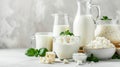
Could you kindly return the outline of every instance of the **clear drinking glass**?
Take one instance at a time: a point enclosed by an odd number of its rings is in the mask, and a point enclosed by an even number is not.
[[[33,37],[33,38],[35,41],[36,45],[36,49],[45,48],[46,48],[50,51],[52,51],[53,43],[53,37],[52,32],[39,32],[35,33],[35,35]]]
[[[53,31],[53,36],[59,36],[61,32],[68,30],[70,30],[70,27],[68,19],[68,15],[66,14],[61,14],[55,13],[57,14],[52,14],[54,18],[54,22]]]

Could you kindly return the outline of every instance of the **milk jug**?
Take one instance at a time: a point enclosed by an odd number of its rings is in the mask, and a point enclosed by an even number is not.
[[[93,19],[93,16],[91,14],[92,11],[91,8],[96,8],[98,14],[97,15],[96,20],[100,15],[100,9],[98,5],[95,5],[91,4],[91,0],[78,0],[77,2],[78,8],[77,13],[75,17],[75,19],[73,23],[73,32],[75,36],[80,36],[81,39],[80,40],[81,43],[80,44],[81,47],[83,47],[88,44],[92,39],[93,41],[94,36],[95,26],[95,21],[94,23],[95,19]]]

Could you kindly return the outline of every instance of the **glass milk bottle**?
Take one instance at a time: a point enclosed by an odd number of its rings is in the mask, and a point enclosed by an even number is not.
[[[54,18],[54,22],[53,31],[53,35],[54,37],[59,36],[61,32],[68,30],[70,30],[69,21],[68,23],[68,18],[67,14],[53,14]]]
[[[94,36],[95,26],[95,21],[94,23],[95,20],[93,20],[93,16],[91,14],[91,8],[94,7],[97,9],[98,14],[96,19],[98,18],[100,14],[100,10],[99,6],[95,5],[93,5],[91,4],[91,0],[78,0],[77,2],[78,8],[75,18],[74,22],[73,23],[73,32],[75,36],[80,36],[81,40],[79,41],[81,42],[80,46],[82,46],[82,47],[86,45],[88,44],[86,43],[89,43],[92,39],[93,41]]]

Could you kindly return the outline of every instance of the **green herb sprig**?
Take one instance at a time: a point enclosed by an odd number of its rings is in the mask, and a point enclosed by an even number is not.
[[[48,49],[46,48],[34,49],[36,48],[30,48],[26,50],[25,55],[29,56],[30,57],[35,57],[33,56],[38,57],[39,56],[43,57],[47,54],[45,53],[48,52]]]
[[[92,61],[95,62],[99,62],[99,59],[92,54],[91,55],[90,57],[87,57],[87,61],[91,61],[90,62]]]
[[[61,37],[63,34],[63,36],[68,35],[73,36],[75,35],[68,30],[65,31],[60,33]]]
[[[120,59],[120,54],[119,56],[116,52],[112,57],[112,59]]]
[[[108,16],[104,16],[100,19],[103,20],[113,20],[108,17]]]

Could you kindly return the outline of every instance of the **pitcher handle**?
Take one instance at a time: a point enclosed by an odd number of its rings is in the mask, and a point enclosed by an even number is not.
[[[95,7],[97,9],[97,13],[99,13],[97,14],[96,19],[93,20],[96,20],[99,19],[100,16],[101,15],[100,8],[98,5],[91,4],[91,6],[89,7],[94,8]],[[90,9],[91,10],[91,9]],[[90,11],[91,12],[91,11]]]

